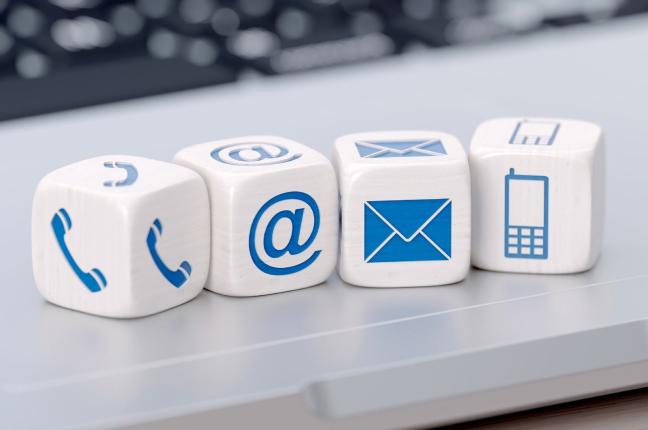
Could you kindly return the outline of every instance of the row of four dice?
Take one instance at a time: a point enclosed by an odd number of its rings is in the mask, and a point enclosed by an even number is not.
[[[172,164],[130,156],[98,157],[51,172],[39,183],[33,207],[33,257],[36,282],[43,296],[55,304],[100,315],[123,317],[145,316],[187,302],[205,288],[228,295],[254,296],[298,289],[326,281],[337,263],[341,278],[352,284],[377,287],[428,286],[458,282],[465,277],[471,263],[483,269],[536,273],[570,273],[589,269],[595,262],[601,246],[605,180],[604,142],[599,126],[571,120],[507,118],[488,121],[479,127],[470,146],[470,163],[459,141],[449,134],[426,131],[375,132],[343,136],[334,143],[333,164],[316,151],[287,139],[265,136],[232,139],[193,146],[178,152]]]

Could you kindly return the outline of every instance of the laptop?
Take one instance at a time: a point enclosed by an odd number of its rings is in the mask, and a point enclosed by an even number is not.
[[[648,45],[646,2],[597,2],[599,10],[575,1],[556,11],[540,2],[404,2],[248,1],[117,2],[45,0],[32,2],[0,1],[0,28],[12,41],[0,80],[0,141],[3,155],[0,182],[2,200],[0,264],[2,275],[0,309],[0,428],[251,428],[256,427],[334,429],[434,427],[641,387],[648,385],[648,254],[647,203],[641,187],[648,182],[645,109],[648,92],[645,85],[646,58],[636,48]],[[461,283],[435,287],[383,289],[360,288],[343,283],[336,274],[322,284],[298,291],[253,298],[226,297],[205,290],[185,305],[148,317],[128,321],[98,317],[49,305],[38,293],[32,276],[30,224],[32,195],[39,180],[52,170],[89,157],[110,154],[130,154],[168,161],[183,147],[207,141],[258,133],[283,136],[308,145],[328,156],[336,136],[359,131],[413,129],[448,131],[458,137],[466,149],[477,124],[492,117],[520,115],[577,118],[601,124],[607,137],[608,188],[605,238],[601,257],[593,270],[573,275],[532,275],[489,272],[473,269]],[[337,23],[337,19],[372,31],[330,32],[301,44],[299,37],[285,36],[306,21],[316,28]],[[104,31],[113,35],[111,44],[122,40],[131,63],[101,54]],[[116,15],[138,28],[136,48],[128,49],[113,20]],[[272,17],[242,15],[234,31],[225,25],[241,5],[256,10],[263,7]],[[60,28],[56,37],[31,35],[29,24]],[[313,45],[321,52],[338,52],[326,61],[308,55]],[[47,38],[68,53],[41,48]],[[282,15],[290,23],[281,31],[274,26]],[[80,27],[95,39],[75,38]],[[368,48],[353,58],[351,46]],[[166,3],[173,13],[156,17]]]

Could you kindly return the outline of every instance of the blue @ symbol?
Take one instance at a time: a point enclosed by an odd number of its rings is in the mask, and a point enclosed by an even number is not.
[[[257,234],[262,235],[263,252],[270,259],[279,259],[287,254],[293,256],[305,253],[312,244],[317,236],[320,224],[320,215],[318,207],[314,199],[306,193],[293,191],[277,195],[264,204],[257,213],[252,223],[249,238],[250,255],[255,265],[262,271],[271,275],[287,275],[299,272],[310,266],[320,255],[321,250],[316,250],[300,263],[289,267],[276,267],[266,263],[259,255],[256,244]],[[283,248],[278,249],[273,242],[273,237],[278,223],[284,219],[291,223],[290,238]],[[270,210],[278,203],[293,200],[297,209],[291,210],[285,209],[277,211],[267,223],[264,231],[259,231],[259,224],[264,214]],[[312,212],[313,220],[312,230],[304,243],[300,244],[299,240],[302,229],[305,208]],[[280,208],[286,208],[285,204]]]

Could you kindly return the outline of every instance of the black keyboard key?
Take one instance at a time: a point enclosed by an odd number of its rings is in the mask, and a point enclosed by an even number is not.
[[[235,0],[233,6],[237,10],[241,13],[244,21],[247,19],[261,19],[269,17],[273,10],[275,4],[275,0]]]
[[[31,6],[24,4],[17,4],[7,10],[6,24],[9,30],[15,37],[23,39],[36,37],[47,32],[48,21],[46,15],[41,11]]]
[[[420,41],[432,47],[442,47],[450,44],[446,31],[450,22],[443,17],[437,16],[427,20],[414,20],[401,15],[393,19],[388,25],[386,32],[395,39],[403,43],[407,41]]]
[[[16,43],[15,39],[9,32],[6,28],[0,25],[0,64],[4,64],[9,63],[13,59]]]
[[[117,35],[125,39],[136,37],[142,34],[145,28],[146,24],[145,18],[135,6],[131,4],[119,4],[109,9],[107,21],[112,25]]]
[[[0,83],[4,77],[15,75],[16,72],[15,67],[15,57],[17,49],[17,44],[14,39],[4,27],[0,26]]]
[[[219,36],[224,37],[231,35],[239,29],[241,25],[241,19],[238,13],[234,9],[226,7],[221,7],[215,11],[210,20],[211,29]]]
[[[48,74],[52,71],[53,65],[52,59],[46,55],[28,48],[22,48],[18,50],[15,60],[15,71],[21,78],[28,79],[32,79],[41,78]],[[0,81],[0,85],[4,82]]]
[[[135,5],[139,12],[148,19],[156,20],[161,19],[171,14],[176,4],[176,0],[135,0]]]
[[[210,31],[210,21],[217,8],[217,3],[213,0],[180,0],[177,4],[173,5],[167,14],[161,20],[161,24],[170,29],[181,34],[192,36],[198,36],[206,33]]]
[[[301,9],[290,7],[281,11],[276,18],[274,26],[279,37],[289,40],[299,40],[311,34],[314,30],[316,18],[311,14]]]
[[[164,28],[161,28],[154,31],[148,39],[147,44],[147,48],[149,52],[154,58],[163,59],[182,59],[193,65],[204,67],[211,66],[217,63],[221,56],[222,49],[216,41],[206,37],[190,37],[178,34]]]
[[[294,41],[281,40],[273,33],[258,28],[241,31],[228,38],[227,46],[229,53],[257,69],[268,74],[277,74],[294,72],[371,60],[391,55],[395,52],[395,44],[389,37],[380,33],[375,33],[362,36],[351,36],[347,30],[332,31],[313,34],[306,38]]]
[[[544,20],[544,24],[551,26],[558,27],[564,27],[579,24],[587,23],[591,21],[588,17],[582,14],[575,14],[571,15],[549,18]]]

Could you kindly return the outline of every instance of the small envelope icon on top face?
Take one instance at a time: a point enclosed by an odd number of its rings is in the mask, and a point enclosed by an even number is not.
[[[380,158],[423,157],[448,155],[440,139],[420,139],[418,140],[370,141],[356,141],[355,143],[359,153],[362,158]]]
[[[364,232],[365,263],[421,261],[450,260],[451,256],[452,204],[451,199],[425,199],[423,200],[406,200],[370,201],[365,203],[364,214],[365,223]]]

